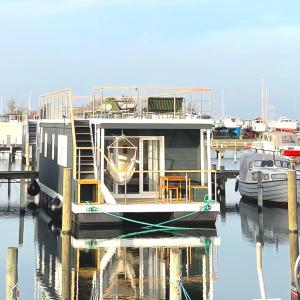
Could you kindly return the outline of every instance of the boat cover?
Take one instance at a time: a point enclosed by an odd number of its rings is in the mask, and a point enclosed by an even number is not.
[[[284,167],[289,168],[290,164],[289,160],[281,156],[274,155],[262,153],[247,153],[243,155],[242,155],[240,159],[240,170],[239,175],[240,179],[245,180],[250,163],[254,161],[261,161],[261,167],[272,167],[274,163],[272,162],[275,160],[277,166],[280,167]]]

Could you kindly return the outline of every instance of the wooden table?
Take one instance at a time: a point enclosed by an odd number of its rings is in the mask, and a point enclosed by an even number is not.
[[[185,183],[188,188],[186,189],[188,194],[188,196],[186,195],[187,200],[190,201],[191,182],[191,178],[188,178],[184,176],[174,175],[163,175],[165,176],[160,176],[160,181],[159,179],[160,184],[160,188],[161,186],[161,181],[163,181],[163,185],[164,187],[165,185],[168,192],[169,188],[169,184],[170,185],[173,183],[179,183],[179,198],[182,199],[182,183]],[[159,191],[160,195],[162,194],[161,191],[161,187]],[[169,196],[167,192],[167,201]]]

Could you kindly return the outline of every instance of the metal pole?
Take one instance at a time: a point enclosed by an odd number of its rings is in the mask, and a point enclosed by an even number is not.
[[[81,178],[81,149],[78,149],[79,153],[78,158],[78,176],[77,174],[79,181]]]
[[[204,149],[204,134],[203,129],[200,129],[200,159],[201,179],[201,186],[204,186],[205,182],[205,176],[204,172],[205,166]]]
[[[234,162],[237,163],[237,142],[235,139],[234,152]]]
[[[212,188],[211,171],[211,131],[209,128],[207,131],[207,160],[208,170],[208,196],[210,200],[212,197]]]
[[[262,258],[261,243],[257,242],[259,243],[256,243],[256,255],[257,271],[259,282],[261,298],[263,300],[267,299],[266,298],[266,296],[264,282],[263,276],[262,263]]]
[[[258,171],[257,178],[258,197],[258,211],[260,212],[262,211],[263,201],[263,183],[262,185],[263,177],[263,173],[260,171]]]
[[[173,113],[173,117],[175,120],[176,110],[176,95],[174,95],[173,104],[173,109],[174,109]]]
[[[188,180],[187,171],[185,175],[186,187],[186,204],[188,201],[188,196],[189,198],[188,191]]]
[[[92,110],[93,118],[95,118],[95,91],[94,93],[93,98],[92,102],[93,101],[92,105],[93,105],[92,109],[94,110]]]

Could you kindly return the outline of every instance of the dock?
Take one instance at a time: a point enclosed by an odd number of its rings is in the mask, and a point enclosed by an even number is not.
[[[235,178],[238,174],[239,176],[239,170],[217,170],[217,178],[220,177],[227,178],[225,179],[230,178]]]
[[[250,148],[254,140],[252,139],[221,139],[213,138],[211,144],[211,150],[216,151],[229,151],[227,150],[236,151],[242,151],[246,150]]]
[[[1,181],[5,180],[9,180],[26,179],[33,179],[31,178],[37,179],[39,176],[39,172],[37,171],[0,171],[0,179]]]

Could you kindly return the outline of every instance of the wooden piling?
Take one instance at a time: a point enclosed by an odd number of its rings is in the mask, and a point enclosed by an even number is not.
[[[296,171],[294,170],[289,170],[288,173],[288,215],[289,231],[297,233],[298,231],[298,227],[297,208],[297,202],[296,175]]]
[[[290,254],[290,262],[291,278],[291,282],[292,286],[296,286],[295,280],[296,282],[297,278],[294,277],[294,269],[295,263],[299,254],[298,238],[298,234],[294,232],[290,232],[289,235]]]
[[[170,253],[170,287],[169,285],[170,291],[170,300],[181,300],[182,296],[180,284],[180,280],[182,265],[182,257],[181,259],[182,254],[180,249],[176,248],[171,248]]]
[[[62,255],[62,286],[61,295],[62,295],[61,299],[63,300],[67,300],[71,299],[71,238],[69,234],[62,234],[61,239],[62,243],[62,247],[61,251]]]
[[[263,173],[260,171],[258,171],[257,178],[258,197],[258,211],[261,212],[262,212],[263,202],[263,184],[262,186],[263,178]]]
[[[7,257],[7,261],[6,282],[6,300],[17,300],[18,294],[17,296],[18,290],[17,291],[18,277],[18,248],[16,247],[10,247],[8,248]]]
[[[72,169],[70,168],[66,168],[64,169],[63,178],[63,202],[62,223],[62,233],[70,233],[71,231],[72,222],[71,203],[71,183]]]

